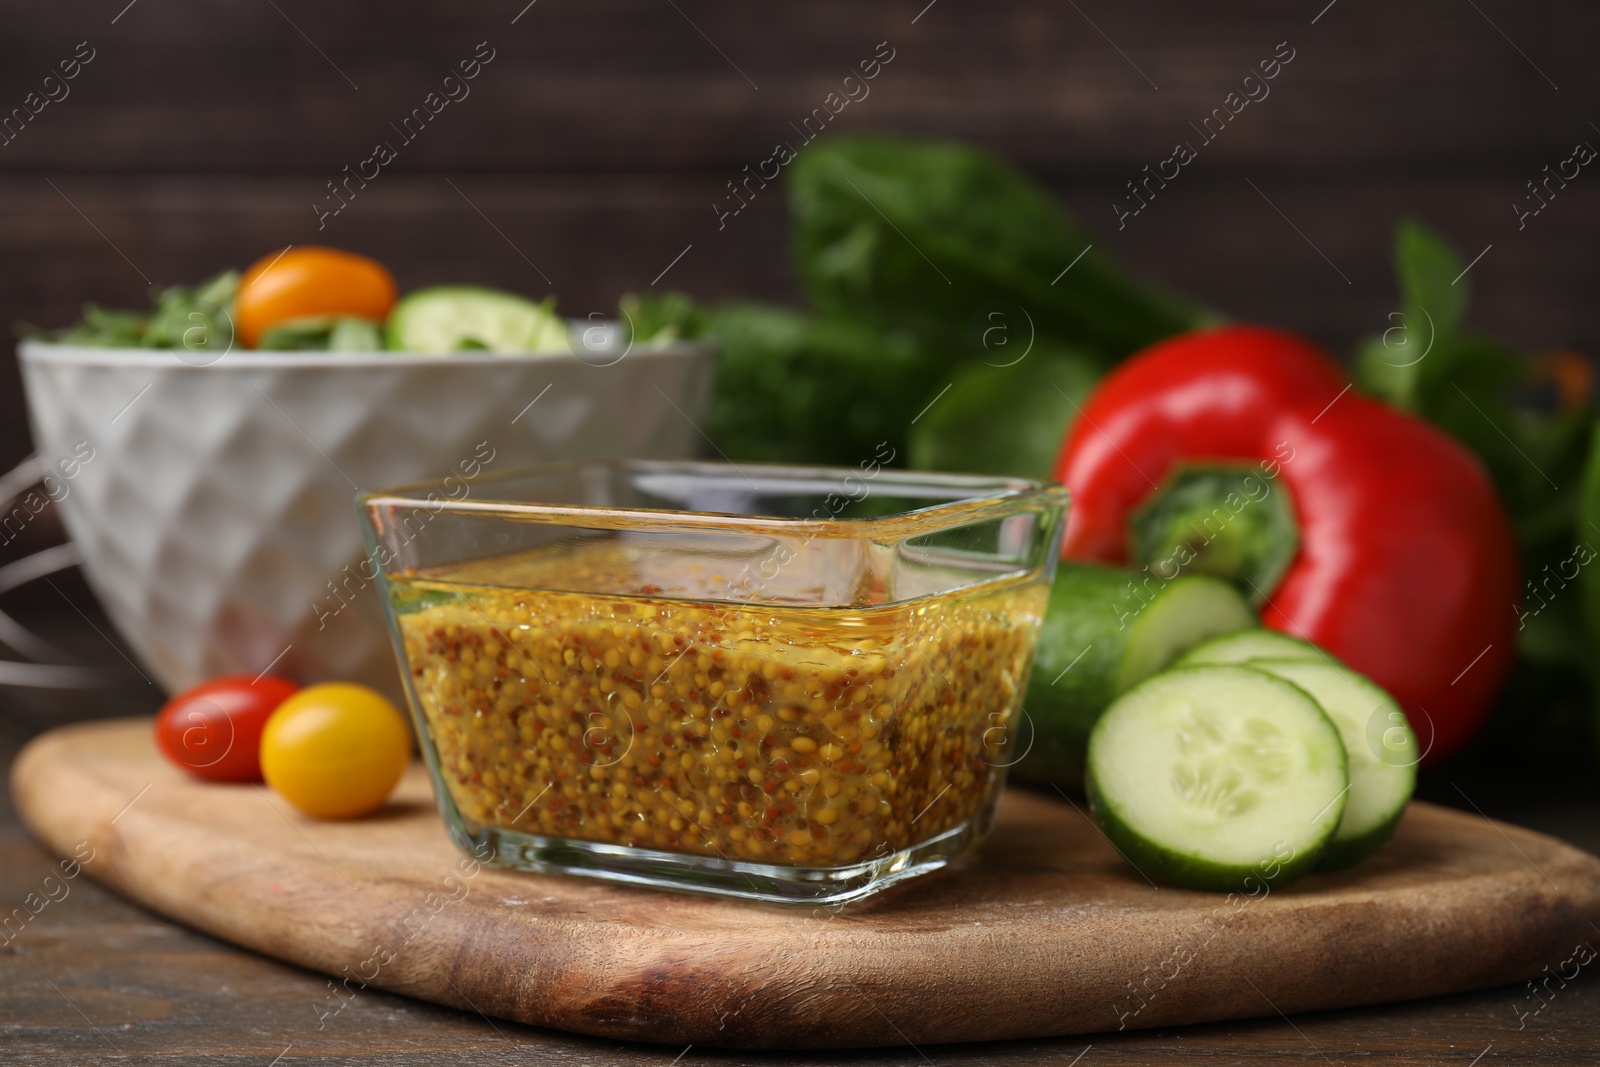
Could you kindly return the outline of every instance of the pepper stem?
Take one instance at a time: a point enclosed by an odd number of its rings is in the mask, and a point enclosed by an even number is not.
[[[1294,505],[1286,486],[1267,476],[1259,467],[1222,463],[1175,465],[1162,486],[1129,517],[1130,555],[1135,567],[1147,566],[1158,577],[1169,580],[1183,574],[1209,574],[1232,582],[1258,608],[1276,588],[1298,551],[1300,539]]]

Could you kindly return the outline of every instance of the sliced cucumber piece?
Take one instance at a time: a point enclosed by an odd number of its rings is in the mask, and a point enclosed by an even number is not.
[[[1118,699],[1097,722],[1089,741],[1087,785],[1096,819],[1112,843],[1149,878],[1199,889],[1244,889],[1285,882],[1312,868],[1338,827],[1348,796],[1347,756],[1338,731],[1314,699],[1298,686],[1251,667],[1219,665],[1174,669],[1148,679]]]
[[[1255,628],[1240,630],[1210,639],[1188,650],[1178,661],[1179,665],[1228,664],[1240,664],[1262,659],[1285,660],[1298,660],[1327,663],[1333,658],[1313,644],[1276,631]]]
[[[499,353],[534,352],[571,352],[567,324],[555,314],[553,296],[537,304],[515,294],[486,288],[463,286],[441,286],[419,290],[403,298],[391,312],[387,327],[389,348],[413,352],[442,353],[477,349]]]
[[[1420,749],[1400,706],[1381,688],[1356,672],[1324,662],[1264,660],[1250,662],[1249,666],[1279,676],[1310,693],[1339,730],[1348,758],[1350,789],[1341,823],[1318,862],[1318,869],[1329,870],[1351,866],[1375,852],[1393,833],[1414,790]]]
[[[1116,676],[1119,693],[1172,664],[1178,657],[1196,644],[1242,626],[1255,626],[1257,620],[1247,601],[1230,582],[1210,576],[1197,575],[1173,581],[1132,620],[1125,655]]]
[[[1033,732],[1031,746],[1012,772],[1015,779],[1046,785],[1081,785],[1089,732],[1104,709],[1127,689],[1167,666],[1176,655],[1205,638],[1255,624],[1255,615],[1233,585],[1209,576],[1187,576],[1163,583],[1139,572],[1063,561],[1055,579],[1037,647],[1025,704]],[[1019,743],[1027,745],[1030,738],[1024,725]]]

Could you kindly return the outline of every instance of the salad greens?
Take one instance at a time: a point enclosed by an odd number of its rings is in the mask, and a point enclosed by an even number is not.
[[[51,338],[62,343],[101,347],[183,348],[194,350],[226,350],[234,337],[229,310],[240,279],[239,272],[228,270],[195,287],[174,286],[164,289],[156,296],[154,309],[148,314],[107,309],[94,304],[86,304],[81,322]]]
[[[382,333],[378,325],[370,320],[354,316],[313,316],[288,321],[265,331],[259,347],[265,350],[373,351],[384,348]]]
[[[674,291],[660,292],[648,291],[643,294],[626,293],[619,301],[618,317],[629,337],[634,343],[647,348],[670,344],[676,341],[701,338],[708,332],[709,316],[688,295]]]

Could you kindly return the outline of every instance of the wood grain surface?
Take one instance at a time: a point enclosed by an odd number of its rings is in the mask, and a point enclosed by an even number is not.
[[[466,862],[443,835],[420,770],[415,767],[388,808],[365,821],[326,824],[303,819],[259,788],[206,786],[184,778],[155,755],[145,719],[62,728],[34,741],[16,761],[12,788],[21,816],[54,853],[82,860],[82,871],[181,923],[334,977],[317,1011],[322,1024],[338,1018],[366,984],[503,1018],[610,1037],[683,1044],[785,1047],[916,1044],[1081,1033],[1303,1011],[1434,995],[1563,970],[1600,908],[1600,861],[1547,837],[1423,804],[1414,804],[1392,845],[1355,872],[1312,877],[1253,903],[1152,887],[1126,866],[1075,808],[1013,790],[994,834],[968,863],[856,906],[824,912],[770,908],[495,870]]]

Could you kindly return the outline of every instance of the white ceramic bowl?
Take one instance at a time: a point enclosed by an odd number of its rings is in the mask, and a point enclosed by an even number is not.
[[[352,502],[355,492],[455,474],[456,492],[470,496],[475,476],[561,459],[689,457],[704,445],[699,428],[709,398],[714,352],[704,344],[609,354],[420,356],[395,353],[230,352],[220,358],[196,352],[91,348],[27,341],[18,349],[33,434],[68,533],[81,548],[88,580],[119,630],[158,682],[173,692],[220,673],[278,672],[303,682],[337,679],[363,682],[399,696],[398,678],[374,584],[361,575],[361,538]]]

